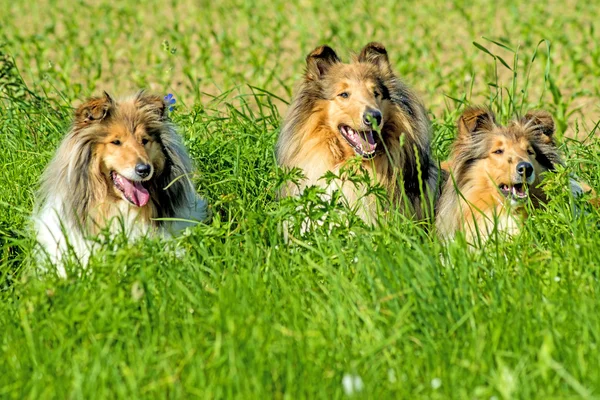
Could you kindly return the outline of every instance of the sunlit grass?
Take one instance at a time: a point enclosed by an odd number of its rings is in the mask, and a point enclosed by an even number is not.
[[[570,172],[600,189],[600,147],[595,131],[598,115],[600,41],[593,29],[598,7],[593,4],[487,4],[381,2],[341,2],[145,2],[13,2],[4,6],[0,21],[0,303],[0,396],[11,398],[145,398],[150,397],[345,398],[343,381],[359,377],[362,386],[353,385],[354,398],[596,398],[600,389],[599,305],[600,214],[582,199],[572,199],[564,188]],[[435,132],[433,153],[443,160],[456,133],[455,120],[467,103],[492,106],[502,121],[533,107],[548,109],[555,117],[568,168],[548,178],[546,187],[553,200],[529,218],[521,235],[510,242],[491,240],[482,250],[470,251],[462,239],[443,245],[428,228],[392,213],[382,225],[371,227],[310,191],[302,198],[277,202],[277,186],[295,173],[276,169],[273,151],[280,120],[304,66],[304,56],[318,44],[329,43],[345,58],[372,39],[385,43],[397,72],[419,92],[431,115]],[[212,206],[213,220],[175,241],[186,251],[178,253],[162,240],[148,240],[130,245],[120,236],[94,257],[88,270],[64,280],[52,275],[38,276],[30,254],[34,241],[27,227],[38,179],[69,124],[72,106],[103,89],[120,96],[144,87],[178,97],[173,117],[199,170],[193,181]],[[281,226],[290,219],[319,218],[325,214],[335,221],[285,242]]]

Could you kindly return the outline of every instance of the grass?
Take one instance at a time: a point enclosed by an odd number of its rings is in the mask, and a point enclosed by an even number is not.
[[[78,2],[48,1],[4,3],[0,19],[0,317],[0,398],[226,398],[596,398],[600,396],[599,304],[600,214],[582,201],[570,198],[563,189],[569,171],[600,189],[600,150],[595,127],[598,121],[600,43],[593,25],[599,10],[594,3],[548,1],[544,4],[464,2],[341,2],[192,2]],[[281,116],[302,71],[304,55],[321,43],[329,43],[345,57],[372,39],[385,43],[397,72],[422,95],[435,127],[434,153],[442,160],[455,133],[454,123],[464,104],[489,104],[504,121],[520,111],[536,107],[550,110],[556,118],[562,150],[568,158],[568,170],[551,176],[546,184],[553,200],[527,220],[523,233],[512,241],[493,240],[480,251],[469,251],[461,240],[445,245],[420,225],[391,214],[389,222],[372,228],[340,213],[339,205],[320,202],[313,191],[296,200],[276,202],[275,188],[290,175],[275,168],[273,149]],[[34,240],[27,226],[38,178],[70,123],[71,106],[102,90],[124,95],[143,87],[176,94],[178,107],[173,114],[200,173],[194,178],[200,193],[209,199],[215,219],[176,240],[186,251],[176,258],[159,239],[130,244],[120,236],[94,257],[88,270],[77,278],[38,277],[31,255]],[[319,217],[323,212],[346,223],[328,232],[324,227],[286,245],[280,227],[291,215]],[[342,379],[359,375],[365,388],[349,397],[343,390]]]

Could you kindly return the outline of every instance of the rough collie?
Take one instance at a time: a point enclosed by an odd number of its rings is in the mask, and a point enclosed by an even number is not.
[[[94,246],[93,236],[105,228],[112,233],[123,232],[133,239],[149,234],[160,233],[169,235],[196,221],[204,220],[207,214],[206,203],[197,196],[190,179],[192,165],[172,123],[167,118],[167,103],[160,97],[142,92],[117,102],[106,93],[100,97],[91,98],[76,110],[72,126],[43,175],[33,219],[38,241],[48,259],[57,265],[60,274],[65,275],[63,263],[65,255],[72,254],[85,264]]]
[[[498,124],[494,114],[485,108],[469,108],[458,119],[458,135],[453,145],[447,166],[449,174],[438,203],[436,222],[438,232],[444,238],[452,238],[457,231],[463,231],[470,243],[485,241],[495,230],[502,234],[512,235],[518,232],[525,216],[524,203],[530,200],[534,207],[547,200],[540,186],[543,174],[563,163],[553,137],[555,128],[551,115],[544,111],[533,111],[505,126]],[[575,194],[582,193],[582,187],[572,179],[570,190]]]
[[[380,43],[369,43],[351,63],[343,63],[333,49],[327,46],[318,47],[307,56],[305,74],[282,125],[276,148],[276,155],[279,166],[300,168],[306,178],[299,184],[290,183],[280,192],[281,197],[299,195],[308,185],[322,186],[328,193],[339,189],[349,205],[367,222],[373,222],[376,217],[377,205],[373,195],[364,196],[364,187],[340,179],[328,184],[322,177],[328,170],[337,173],[347,160],[358,156],[371,179],[385,188],[389,199],[388,207],[396,207],[408,215],[420,218],[424,216],[425,204],[435,191],[438,170],[430,155],[430,124],[424,107],[410,89],[397,78],[392,69],[386,49]]]

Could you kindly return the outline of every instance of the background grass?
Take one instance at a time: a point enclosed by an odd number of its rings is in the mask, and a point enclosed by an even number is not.
[[[574,172],[597,189],[600,185],[599,148],[595,127],[600,118],[600,41],[593,25],[600,11],[594,2],[550,1],[543,4],[468,2],[318,1],[151,1],[147,2],[69,1],[1,2],[0,27],[0,396],[10,398],[137,398],[141,397],[344,398],[343,376],[359,376],[364,386],[355,398],[598,398],[600,392],[599,213],[564,192],[568,172]],[[393,214],[383,226],[367,227],[309,191],[303,199],[276,202],[275,188],[287,175],[275,167],[273,148],[280,120],[303,69],[305,55],[319,44],[329,43],[345,58],[372,39],[386,44],[397,73],[420,93],[434,120],[434,152],[442,160],[455,133],[454,122],[465,103],[489,105],[505,120],[534,106],[551,110],[557,122],[562,149],[568,158],[568,170],[549,177],[547,187],[553,200],[529,219],[522,234],[511,242],[493,240],[481,251],[469,251],[461,240],[444,246],[424,228]],[[120,250],[98,253],[86,274],[65,280],[49,275],[40,280],[31,259],[32,238],[27,226],[38,178],[70,123],[71,107],[103,89],[121,96],[145,87],[160,93],[175,93],[179,105],[173,114],[199,171],[195,179],[200,193],[210,201],[215,218],[177,241],[187,251],[178,258],[156,239],[128,245],[125,238],[113,238]],[[324,213],[347,223],[331,232],[321,229],[286,246],[281,235],[280,223],[291,215],[316,217]]]

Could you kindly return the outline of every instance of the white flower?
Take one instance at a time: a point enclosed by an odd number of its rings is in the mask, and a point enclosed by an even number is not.
[[[442,382],[440,378],[435,378],[431,380],[431,387],[435,390],[436,390],[441,387],[442,383]]]
[[[132,298],[135,302],[137,302],[143,297],[145,292],[143,286],[140,281],[135,281],[132,286],[131,290],[131,294]]]
[[[556,281],[554,282],[558,282],[562,279],[558,276],[555,276],[554,280]]]
[[[353,395],[355,393],[359,393],[364,389],[364,385],[362,380],[360,376],[356,375],[345,374],[342,380],[342,384],[345,394],[349,396]]]
[[[397,380],[395,372],[393,369],[388,369],[388,379],[390,383],[395,383]]]

